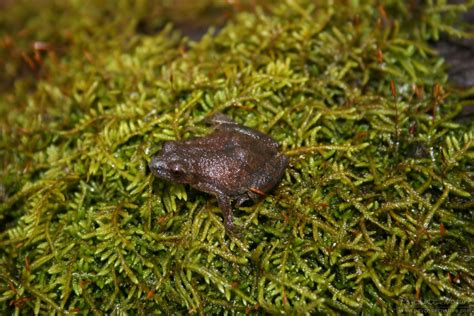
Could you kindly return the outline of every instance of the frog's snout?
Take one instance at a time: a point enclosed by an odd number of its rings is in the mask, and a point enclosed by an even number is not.
[[[159,175],[160,165],[160,160],[158,156],[156,155],[154,156],[153,156],[148,166],[151,172],[155,175]]]

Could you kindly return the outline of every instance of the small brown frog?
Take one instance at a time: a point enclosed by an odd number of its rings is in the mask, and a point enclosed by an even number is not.
[[[212,194],[216,196],[220,208],[224,215],[224,223],[227,231],[233,231],[233,220],[231,202],[235,200],[236,207],[250,199],[255,200],[259,195],[263,195],[277,185],[281,178],[288,163],[288,158],[277,151],[278,143],[268,136],[254,129],[239,125],[226,116],[220,113],[213,116],[209,121],[215,128],[214,132],[204,137],[181,141],[169,141],[164,144],[163,149],[153,157],[149,166],[154,176],[173,182],[187,184],[198,190]]]

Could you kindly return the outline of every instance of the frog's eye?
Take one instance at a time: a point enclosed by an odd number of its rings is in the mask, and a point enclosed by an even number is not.
[[[176,163],[176,162],[170,165],[170,171],[174,177],[180,177],[184,175],[185,174],[184,167],[181,163]]]

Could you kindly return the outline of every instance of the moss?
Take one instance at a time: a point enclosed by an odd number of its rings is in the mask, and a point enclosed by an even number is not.
[[[472,306],[473,185],[474,131],[472,121],[459,125],[455,119],[474,92],[453,90],[448,84],[443,62],[426,42],[437,39],[441,30],[459,36],[471,36],[453,24],[454,14],[468,6],[402,1],[350,1],[338,3],[300,0],[258,7],[243,12],[217,1],[206,5],[236,14],[219,32],[212,31],[195,42],[166,25],[151,2],[77,3],[42,2],[40,10],[32,3],[11,4],[2,14],[2,93],[0,213],[0,312],[8,314],[57,313],[102,314],[239,313],[328,313],[463,312]],[[153,178],[146,167],[151,155],[168,139],[184,139],[208,132],[202,121],[211,111],[227,113],[239,122],[265,132],[278,140],[292,161],[280,186],[262,201],[235,210],[235,222],[243,227],[241,239],[226,235],[215,199],[185,186],[168,184]],[[157,25],[143,31],[143,20]]]

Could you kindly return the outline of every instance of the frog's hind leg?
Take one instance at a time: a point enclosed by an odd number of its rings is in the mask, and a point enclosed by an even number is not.
[[[204,121],[205,123],[213,125],[228,124],[238,124],[234,121],[228,116],[222,113],[218,112],[217,112],[205,118]]]
[[[267,147],[277,149],[279,145],[276,141],[267,135],[255,129],[240,125],[225,115],[218,113],[212,117],[209,121],[214,126],[215,130],[224,131],[236,132],[244,135],[253,139],[258,142],[260,142]],[[240,146],[240,138],[238,138],[236,146]]]
[[[287,166],[289,161],[288,158],[284,155],[279,154],[274,161],[267,163],[261,171],[264,176],[258,178],[256,182],[253,187],[249,189],[248,194],[254,200],[259,197],[264,196],[268,192],[274,188],[280,181],[284,174],[285,169]]]

